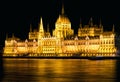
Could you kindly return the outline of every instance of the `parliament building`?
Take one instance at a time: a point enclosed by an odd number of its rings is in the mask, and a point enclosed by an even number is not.
[[[111,31],[104,31],[101,21],[99,25],[94,25],[93,22],[92,18],[90,18],[88,25],[84,25],[84,27],[80,22],[77,35],[74,34],[74,29],[71,28],[71,23],[69,19],[65,14],[64,12],[64,8],[61,9],[61,15],[60,13],[55,23],[55,29],[52,31],[52,35],[50,34],[49,29],[46,31],[44,30],[42,18],[41,16],[40,21],[38,28],[40,29],[38,30],[33,30],[32,26],[31,28],[30,26],[30,30],[28,34],[28,39],[24,40],[25,41],[21,40],[13,35],[12,37],[7,37],[5,40],[5,44],[3,53],[5,54],[2,56],[16,56],[20,55],[21,56],[25,54],[29,53],[29,56],[67,56],[72,56],[76,54],[78,55],[85,56],[91,56],[95,55],[100,56],[112,56],[116,51],[115,43],[115,39],[114,24]]]

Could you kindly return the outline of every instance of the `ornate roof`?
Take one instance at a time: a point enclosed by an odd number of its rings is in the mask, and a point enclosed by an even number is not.
[[[62,14],[63,15],[59,15],[59,17],[56,22],[57,23],[59,24],[60,23],[66,24],[71,23],[68,17]]]

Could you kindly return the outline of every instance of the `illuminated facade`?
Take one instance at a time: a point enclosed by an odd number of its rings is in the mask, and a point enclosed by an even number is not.
[[[4,54],[4,56],[11,55],[14,53],[15,56],[24,54],[29,53],[29,56],[33,56],[31,55],[38,56],[54,56],[50,54],[52,54],[57,55],[58,53],[60,57],[61,56],[64,54],[64,56],[68,56],[69,53],[69,56],[73,54],[78,54],[83,53],[83,56],[90,56],[95,54],[97,55],[101,55],[101,53],[106,54],[112,54],[116,52],[115,41],[114,25],[112,31],[106,32],[104,32],[103,27],[100,20],[100,24],[98,25],[94,25],[91,17],[88,25],[86,25],[82,26],[81,22],[80,25],[78,29],[78,35],[76,36],[74,35],[74,31],[71,27],[71,23],[69,19],[64,13],[64,8],[62,8],[62,12],[59,16],[55,24],[55,28],[53,31],[52,35],[50,34],[49,29],[46,32],[44,29],[43,25],[42,16],[40,19],[39,30],[32,30],[32,27],[30,27],[30,31],[28,36],[29,38],[24,41],[22,41],[18,38],[14,37],[14,34],[11,39],[7,37],[5,41]]]

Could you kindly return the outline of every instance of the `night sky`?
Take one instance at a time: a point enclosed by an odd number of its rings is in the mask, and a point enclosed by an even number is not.
[[[4,40],[6,36],[7,33],[9,37],[10,36],[11,36],[13,32],[15,36],[20,38],[23,39],[28,38],[28,34],[30,26],[31,23],[32,27],[38,29],[38,24],[41,16],[42,16],[44,25],[44,29],[46,29],[48,23],[49,25],[50,30],[53,30],[55,25],[55,23],[58,17],[61,12],[61,7],[63,2],[65,13],[70,20],[71,21],[72,29],[74,29],[74,30],[76,34],[79,26],[80,20],[80,19],[83,21],[81,21],[83,25],[88,24],[90,18],[92,17],[93,19],[93,23],[95,24],[99,24],[100,18],[101,20],[105,30],[111,30],[114,23],[115,27],[115,30],[118,34],[120,31],[120,6],[118,2],[107,1],[107,2],[96,0],[95,2],[90,0],[86,1],[78,0],[40,0],[36,2],[27,0],[25,1],[19,1],[15,0],[17,1],[5,1],[1,3],[1,12],[0,18],[1,24],[0,29],[1,27],[0,34],[0,45],[2,45],[4,44]]]

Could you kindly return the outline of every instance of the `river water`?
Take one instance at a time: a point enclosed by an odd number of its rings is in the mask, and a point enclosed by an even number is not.
[[[27,58],[21,59],[23,58],[2,58],[0,62],[0,82],[120,82],[120,60],[115,60],[110,59],[104,60],[97,60],[79,59],[43,59]]]

